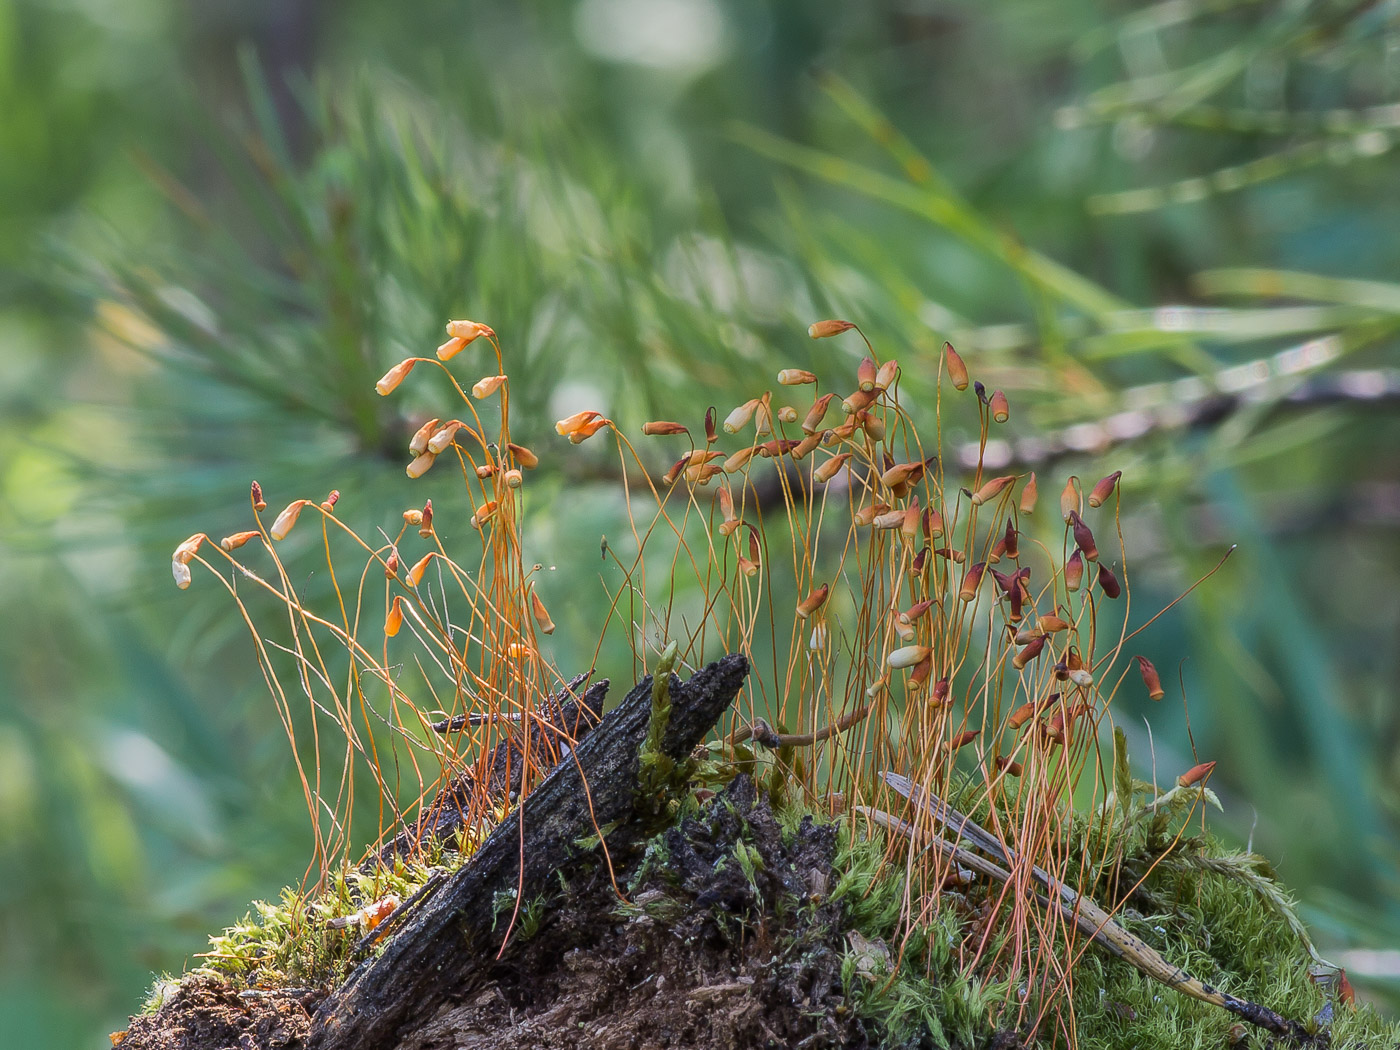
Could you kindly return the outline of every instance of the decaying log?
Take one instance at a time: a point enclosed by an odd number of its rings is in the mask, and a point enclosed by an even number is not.
[[[641,747],[648,733],[652,694],[651,677],[646,678],[599,724],[491,834],[468,863],[422,905],[389,940],[380,954],[362,964],[319,1008],[308,1045],[314,1050],[376,1050],[392,1046],[411,1025],[430,1018],[455,992],[462,978],[475,966],[494,957],[510,920],[510,907],[500,914],[498,894],[523,901],[541,892],[560,866],[581,851],[577,842],[631,816],[637,792]],[[700,670],[687,682],[670,678],[670,717],[661,749],[674,760],[683,760],[710,730],[738,694],[749,668],[742,655],[730,655]]]

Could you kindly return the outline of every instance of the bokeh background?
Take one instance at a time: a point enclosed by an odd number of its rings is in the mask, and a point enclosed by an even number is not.
[[[1173,685],[1160,708],[1121,700],[1136,756],[1169,778],[1192,763],[1182,691],[1198,756],[1218,760],[1219,832],[1272,857],[1327,952],[1346,961],[1362,994],[1390,1000],[1400,945],[1400,413],[1400,4],[1258,0],[870,0],[571,0],[549,3],[94,0],[0,0],[0,1033],[17,1047],[103,1046],[161,969],[179,972],[208,935],[304,871],[310,836],[287,745],[235,611],[208,585],[177,593],[167,572],[171,547],[196,529],[218,536],[245,526],[247,481],[258,476],[274,504],[342,489],[341,515],[368,529],[428,495],[450,502],[450,480],[405,481],[402,450],[416,395],[377,399],[372,381],[401,356],[436,346],[445,317],[470,316],[493,324],[511,354],[517,441],[552,448],[551,420],[589,403],[629,424],[746,396],[780,365],[854,368],[854,348],[806,340],[805,324],[823,315],[855,318],[919,390],[945,337],[1015,406],[1004,457],[1036,467],[1050,502],[1065,476],[1123,471],[1136,610],[1156,610],[1239,543],[1227,566],[1139,640]],[[560,653],[591,653],[598,537],[618,522],[606,461],[585,448],[545,463],[529,540],[577,599],[558,612]],[[970,435],[970,419],[949,416],[950,450]]]

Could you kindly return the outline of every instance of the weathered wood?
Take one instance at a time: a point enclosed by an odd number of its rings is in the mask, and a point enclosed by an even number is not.
[[[559,866],[580,852],[577,841],[633,814],[640,764],[640,748],[647,735],[651,704],[650,676],[633,688],[619,706],[495,829],[472,858],[394,935],[379,955],[361,964],[317,1012],[309,1042],[311,1050],[378,1050],[392,1046],[411,1025],[429,1018],[455,993],[465,973],[497,953],[511,914],[498,914],[497,894],[518,892],[522,901],[542,891]],[[670,679],[671,713],[662,749],[680,761],[700,742],[735,698],[748,672],[748,662],[742,655],[730,655],[700,670],[687,682]]]

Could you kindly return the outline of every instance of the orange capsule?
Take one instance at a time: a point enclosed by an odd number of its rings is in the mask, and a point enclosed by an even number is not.
[[[932,671],[932,660],[930,655],[915,664],[907,682],[908,686],[912,691],[920,688],[930,679]]]
[[[897,464],[884,471],[880,478],[881,484],[887,488],[917,483],[924,470],[923,462],[917,462]]]
[[[416,479],[426,473],[432,466],[436,458],[435,454],[431,452],[425,452],[412,460],[406,467],[406,473],[408,477]]]
[[[876,517],[888,512],[890,508],[884,502],[876,502],[864,505],[857,509],[853,515],[853,524],[858,527],[866,527],[872,524]]]
[[[1117,578],[1107,565],[1100,563],[1098,569],[1098,582],[1105,596],[1111,599],[1117,599],[1121,594],[1121,586]]]
[[[1068,629],[1069,623],[1058,615],[1050,614],[1040,615],[1037,621],[1037,626],[1040,631],[1046,634],[1051,634]]]
[[[1013,760],[1008,756],[997,756],[994,761],[995,767],[998,771],[1014,777],[1020,777],[1023,773],[1023,767],[1021,763]]]
[[[489,326],[478,322],[467,320],[452,320],[447,323],[446,331],[449,336],[462,339],[465,343],[469,343],[482,336],[494,337],[495,333]]]
[[[441,421],[438,417],[434,417],[426,422],[415,432],[408,446],[409,452],[415,456],[422,454],[426,450],[428,441],[437,428]]]
[[[986,566],[985,562],[977,562],[970,566],[964,577],[959,594],[960,599],[964,602],[971,602],[975,597]]]
[[[581,426],[600,417],[602,413],[592,410],[583,410],[556,422],[555,427],[558,434],[562,436],[568,436]]]
[[[538,595],[533,585],[530,590],[530,595],[533,617],[540,631],[546,635],[550,635],[555,631],[555,626],[544,604]]]
[[[1036,715],[1036,703],[1029,702],[1024,704],[1011,713],[1007,723],[1008,727],[1013,730],[1018,729]]]
[[[927,614],[930,609],[935,605],[934,599],[925,599],[911,606],[901,614],[906,621],[911,623],[916,622]]]
[[[1077,548],[1065,563],[1063,573],[1066,587],[1069,592],[1078,591],[1082,582],[1084,570],[1084,564],[1081,552]]]
[[[289,533],[295,524],[302,510],[310,501],[303,499],[290,504],[278,515],[268,533],[274,541],[280,541]]]
[[[1355,1004],[1355,993],[1344,968],[1338,968],[1336,987],[1338,999],[1345,1005],[1354,1008]]]
[[[398,896],[391,894],[364,907],[360,913],[361,923],[367,931],[372,931],[386,919],[400,906],[401,902]]]
[[[829,584],[825,583],[812,592],[797,605],[796,614],[800,619],[805,619],[821,608],[827,600],[829,592]]]
[[[807,434],[791,451],[792,460],[799,461],[804,458],[813,451],[820,445],[820,434]]]
[[[260,535],[255,531],[242,531],[220,539],[220,547],[224,550],[230,552],[243,546],[250,540]]]
[[[386,396],[394,390],[412,370],[417,362],[417,358],[408,358],[398,363],[376,382],[375,389],[382,396]]]
[[[836,428],[824,431],[822,437],[822,442],[824,446],[838,445],[842,442],[848,440],[854,435],[858,422],[856,418],[852,418]]]
[[[1021,513],[1029,515],[1033,513],[1038,499],[1038,490],[1035,472],[1031,472],[1029,480],[1022,490],[1019,504]]]
[[[396,636],[401,628],[403,620],[402,601],[402,596],[396,595],[393,599],[384,624],[384,633],[390,637]]]
[[[415,527],[421,525],[423,520],[422,511],[416,508],[412,508],[402,512],[402,517],[406,525]]]
[[[813,373],[806,370],[789,368],[780,370],[777,375],[777,379],[780,385],[790,386],[812,384],[817,383],[817,376]]]
[[[996,498],[1016,480],[1015,476],[1002,476],[990,480],[983,484],[971,497],[972,506],[979,506]]]
[[[523,483],[523,477],[522,472],[518,469],[511,469],[503,472],[502,479],[508,487],[513,489],[521,487]]]
[[[1070,475],[1060,497],[1060,506],[1063,519],[1066,524],[1070,523],[1072,513],[1078,513],[1081,507],[1077,476]]]
[[[1148,690],[1150,699],[1157,701],[1164,699],[1165,693],[1159,674],[1151,661],[1142,656],[1136,656],[1142,678]]]
[[[1027,664],[1040,656],[1045,647],[1047,640],[1045,636],[1040,636],[1033,639],[1013,657],[1012,664],[1018,670],[1024,669]]]
[[[498,467],[494,464],[487,463],[476,467],[474,471],[475,475],[480,479],[485,480],[494,476],[498,473]]]
[[[522,469],[535,469],[539,463],[539,457],[527,447],[513,443],[507,443],[507,448],[514,456]]]
[[[568,440],[573,444],[578,444],[591,437],[604,428],[612,425],[612,420],[601,416],[581,425],[568,435]]]
[[[917,540],[918,536],[921,513],[920,503],[918,497],[914,496],[905,508],[900,526],[902,539],[912,547]]]
[[[409,569],[406,578],[406,582],[409,587],[418,587],[429,563],[436,554],[436,552],[430,552],[425,555]]]
[[[401,565],[399,553],[395,546],[391,546],[389,555],[385,561],[384,573],[386,578],[395,578]]]
[[[857,371],[857,385],[859,390],[863,392],[871,392],[875,390],[875,381],[878,369],[876,364],[871,357],[867,356],[862,358]]]
[[[1202,782],[1210,776],[1216,765],[1215,760],[1196,765],[1177,778],[1177,786],[1185,788]]]
[[[945,364],[947,372],[955,388],[960,391],[966,389],[969,383],[969,376],[968,371],[962,359],[957,353],[950,342],[945,342],[944,348]]]
[[[776,413],[778,421],[784,424],[791,424],[797,422],[798,418],[796,409],[790,406],[781,406]]]
[[[473,514],[469,522],[472,528],[479,530],[491,519],[495,516],[499,508],[499,500],[487,500]]]
[[[178,545],[173,554],[173,560],[186,564],[191,560],[207,537],[202,532],[193,535]]]
[[[854,419],[861,426],[872,441],[879,442],[885,439],[887,431],[885,420],[882,416],[864,410],[857,413]]]
[[[425,505],[420,514],[418,525],[420,525],[419,532],[420,537],[429,538],[433,533],[433,510],[431,498],[425,501]]]
[[[852,322],[838,319],[830,319],[812,323],[808,329],[809,336],[814,339],[827,338],[850,330],[856,327]]]
[[[935,507],[929,506],[922,515],[921,524],[924,537],[931,542],[944,534],[945,530],[943,519],[941,514]]]
[[[724,472],[731,473],[741,471],[756,452],[756,448],[749,448],[741,449],[726,459],[723,464]]]
[[[806,415],[801,425],[801,429],[808,434],[814,434],[819,432],[821,423],[825,416],[832,401],[835,397],[835,393],[829,393],[816,399]]]
[[[1109,498],[1122,475],[1122,471],[1116,471],[1102,479],[1094,486],[1088,498],[1088,505],[1092,508],[1098,508]]]
[[[463,350],[468,344],[467,340],[457,337],[452,337],[438,346],[436,350],[436,356],[443,361],[449,360]]]
[[[1009,404],[1006,396],[1002,390],[996,389],[991,398],[989,404],[993,420],[998,423],[1006,423],[1009,418]]]
[[[494,375],[481,378],[472,386],[471,391],[473,398],[480,400],[489,397],[499,389],[507,380],[507,375]]]
[[[261,484],[255,480],[251,484],[251,500],[254,510],[259,512],[265,509],[267,505],[264,500]]]
[[[1070,522],[1075,543],[1086,559],[1090,561],[1098,561],[1099,553],[1092,532],[1084,522],[1077,511],[1070,511]]]

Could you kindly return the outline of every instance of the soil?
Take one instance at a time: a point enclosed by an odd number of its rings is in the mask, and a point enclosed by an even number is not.
[[[501,959],[483,959],[450,1004],[405,1036],[398,1050],[565,1050],[583,1046],[605,1050],[875,1047],[879,1036],[849,1010],[840,976],[846,933],[840,906],[830,899],[837,830],[806,818],[786,835],[750,779],[741,776],[701,811],[624,856],[614,849],[616,882],[627,898],[619,898],[607,866],[596,861],[561,873],[560,888],[544,905],[534,929],[522,920]],[[134,1019],[123,1050],[276,1050],[302,1048],[317,997],[240,998],[237,992],[204,979],[188,981],[153,1017]]]

